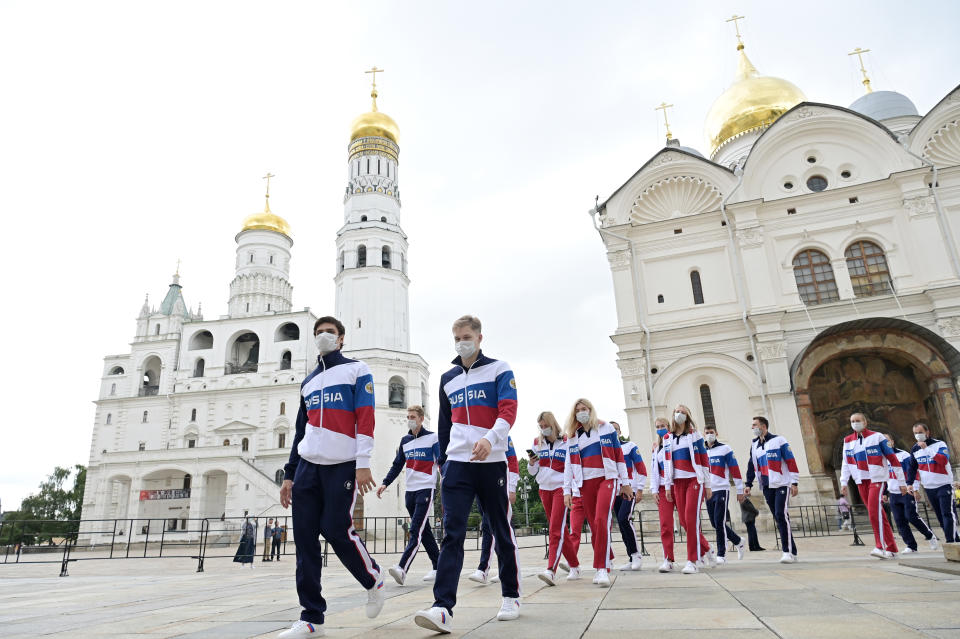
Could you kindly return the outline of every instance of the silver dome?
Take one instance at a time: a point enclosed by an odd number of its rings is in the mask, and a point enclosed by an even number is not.
[[[902,94],[891,91],[875,91],[862,96],[850,105],[850,109],[878,121],[904,116],[919,116],[918,110],[911,100]]]

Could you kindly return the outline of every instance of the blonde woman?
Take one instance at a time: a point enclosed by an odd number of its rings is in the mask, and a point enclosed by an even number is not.
[[[567,449],[566,438],[562,436],[558,422],[552,412],[546,411],[540,414],[537,420],[540,432],[528,454],[528,471],[538,482],[540,496],[548,522],[548,561],[546,569],[537,577],[551,586],[556,586],[556,572],[562,555],[566,558],[569,567],[579,569],[578,557],[572,550],[564,528],[567,512],[564,502],[563,484]]]
[[[698,562],[705,557],[711,566],[715,565],[715,558],[705,537],[700,528],[700,507],[705,495],[709,500],[711,493],[709,486],[709,462],[702,434],[697,432],[689,409],[681,404],[676,407],[669,431],[664,437],[664,479],[666,500],[675,502],[681,525],[687,533],[687,562],[681,573],[694,574],[698,572]]]
[[[613,502],[618,492],[629,500],[633,500],[633,493],[619,440],[612,426],[598,419],[593,405],[589,400],[582,398],[575,402],[566,424],[568,448],[564,477],[564,503],[567,508],[571,508],[576,492],[581,497],[583,512],[591,528],[595,571],[594,583],[602,587],[610,587],[609,571],[611,558],[610,527]],[[571,536],[575,535],[579,538],[580,528],[572,529],[575,522],[571,519]]]

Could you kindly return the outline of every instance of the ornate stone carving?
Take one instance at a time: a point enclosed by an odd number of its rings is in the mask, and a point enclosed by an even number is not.
[[[759,226],[754,226],[737,230],[737,235],[741,245],[746,246],[753,246],[762,245],[764,238],[762,228]]]
[[[620,363],[620,368],[624,376],[631,376],[640,375],[643,371],[643,361],[640,359],[632,359],[628,360],[622,360]]]
[[[638,224],[688,215],[718,209],[721,201],[721,194],[718,188],[700,177],[679,175],[663,179],[649,186],[639,195],[632,208],[632,217]]]
[[[951,166],[960,162],[960,120],[956,120],[946,124],[932,134],[925,144],[922,155],[940,166]]]
[[[943,336],[948,337],[955,337],[960,336],[960,316],[955,316],[953,317],[938,319],[937,324],[938,328]]]
[[[627,250],[609,251],[607,255],[611,268],[620,268],[628,266],[630,263],[630,252]]]
[[[903,201],[903,205],[910,217],[914,217],[935,214],[935,205],[933,196],[915,196],[917,197],[905,198]]]
[[[665,153],[658,158],[653,162],[652,166],[659,166],[670,163],[676,161],[680,159],[680,155],[676,153]]]
[[[761,360],[768,360],[786,357],[786,344],[783,342],[772,342],[770,343],[762,343],[758,345],[758,350]]]

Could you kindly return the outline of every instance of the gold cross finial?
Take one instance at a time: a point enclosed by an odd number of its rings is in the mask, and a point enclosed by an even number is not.
[[[376,74],[384,72],[384,70],[377,68],[375,64],[370,70],[366,70],[365,73],[372,74],[372,89],[371,93],[372,103],[372,110],[377,112],[376,100],[378,93],[376,89]]]
[[[869,50],[858,47],[848,54],[850,56],[857,55],[860,65],[860,70],[863,75],[862,83],[866,89],[866,93],[871,93],[872,91],[871,83],[864,65],[862,55],[871,51]]]
[[[268,171],[266,175],[261,178],[266,180],[266,194],[265,196],[266,200],[265,207],[265,212],[269,212],[269,201],[270,193],[269,195],[270,183],[270,179],[276,177],[276,176]]]
[[[664,120],[666,129],[666,138],[668,141],[672,139],[672,135],[670,129],[667,114],[667,109],[673,107],[674,105],[663,102],[657,107],[654,109],[663,111]]]
[[[741,34],[739,30],[739,21],[746,17],[735,14],[730,18],[725,21],[728,22],[733,22],[735,26],[736,35],[738,42],[737,50],[743,50],[744,47]]]
[[[179,276],[179,269],[181,264],[181,260],[179,259],[178,258],[175,274],[177,276]]]

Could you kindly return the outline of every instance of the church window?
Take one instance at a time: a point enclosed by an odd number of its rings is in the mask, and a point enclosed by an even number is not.
[[[155,327],[155,335],[159,335],[160,333],[160,324],[156,324]]]
[[[889,270],[883,249],[873,242],[862,240],[850,245],[845,252],[846,262],[854,292],[857,297],[865,297],[892,293],[893,289]]]
[[[840,175],[844,179],[849,179],[852,175],[851,171],[847,170],[843,170]]]
[[[195,364],[194,373],[193,377],[203,377],[204,373],[205,365],[205,360],[199,357]]]
[[[808,188],[812,191],[816,192],[820,192],[825,190],[828,186],[828,182],[826,178],[820,175],[814,175],[809,178],[806,183]]]
[[[694,301],[695,304],[703,304],[704,300],[700,274],[698,270],[693,270],[690,274],[691,283]]]
[[[345,267],[344,256],[344,252],[340,251],[339,255],[338,264],[338,273],[343,271]]]
[[[382,268],[391,268],[391,254],[390,247],[386,246],[383,246],[382,251]]]
[[[368,157],[367,162],[366,172],[369,174],[370,172],[370,160]]]
[[[125,371],[124,370],[123,368],[119,366],[115,366],[110,370],[109,374],[112,375],[123,375]]]
[[[269,257],[269,264],[274,264],[274,257],[275,256],[271,255]]]
[[[116,384],[112,382],[110,390],[110,395],[112,396],[116,394]]]
[[[223,442],[223,446],[230,446],[230,440],[228,439],[224,439]]]
[[[190,339],[189,346],[189,350],[205,350],[213,348],[213,337],[211,332],[206,330],[195,333]]]
[[[249,302],[247,302],[245,307],[247,313],[250,309],[250,305]]]
[[[195,408],[191,410],[191,422],[195,422],[197,418],[197,409]]]
[[[189,439],[187,442],[187,447],[190,448],[195,448],[196,446],[196,440],[194,439]]]
[[[277,332],[275,339],[276,342],[285,341],[297,341],[300,337],[300,331],[298,325],[292,322],[288,322],[280,326]]]
[[[377,161],[377,174],[379,175],[381,172],[381,161],[379,158]]]
[[[677,234],[682,234],[682,228],[676,228],[678,229],[674,229],[673,233],[676,235]]]
[[[280,370],[290,370],[292,363],[292,356],[290,351],[284,351],[281,357]]]
[[[282,401],[280,405],[280,415],[285,415],[285,402]]]
[[[811,156],[807,157],[806,161],[811,164],[815,164],[817,162],[817,158],[814,156]]]
[[[106,416],[105,424],[109,426],[112,422],[112,414],[110,413],[109,412]]]
[[[855,197],[850,197],[848,200],[849,203],[854,204],[859,202],[859,201],[858,197],[854,196]]]
[[[360,219],[361,222],[366,222],[368,219],[366,215],[362,215]]]
[[[387,220],[386,216],[381,216],[380,221],[386,224]]]
[[[797,213],[796,208],[788,208],[787,210],[787,214],[789,215],[793,215]]]
[[[389,379],[388,390],[389,390],[388,403],[391,408],[403,408],[406,406],[405,395],[405,381],[400,376],[396,376]]]
[[[278,448],[285,448],[285,443],[286,433],[279,433],[278,436]]]
[[[143,411],[142,416],[142,423],[147,423],[148,421],[148,411]]]
[[[183,480],[183,490],[190,490],[191,486],[192,478],[190,474],[185,474]]]
[[[367,257],[366,245],[360,245],[357,250],[357,267],[366,267]]]
[[[786,190],[790,190],[794,188],[794,184],[790,181],[786,181],[785,183],[784,181],[783,188]]]
[[[267,305],[267,311],[269,312],[271,309],[271,305],[269,302]]]
[[[794,273],[799,293],[804,304],[809,305],[832,302],[839,300],[839,296],[835,278],[830,262],[826,255],[817,249],[807,249],[802,251],[793,259]]]
[[[145,451],[145,442],[140,441],[138,445],[138,451],[142,451],[141,452]]]
[[[249,450],[249,442],[248,438],[243,438],[241,444],[241,448],[242,452],[248,452]]]
[[[716,428],[716,422],[714,409],[712,401],[711,388],[706,384],[702,384],[699,388],[704,417],[704,423],[705,427],[711,427]]]
[[[657,302],[660,304],[664,303],[665,301],[664,295],[662,294],[658,294],[657,298]]]
[[[362,319],[360,319],[358,318],[357,324],[357,328],[362,328]]]
[[[254,257],[253,253],[249,253],[249,258],[248,262],[251,263],[255,262],[254,261]]]

